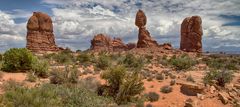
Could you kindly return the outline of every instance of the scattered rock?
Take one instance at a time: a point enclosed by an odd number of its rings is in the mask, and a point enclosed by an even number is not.
[[[228,98],[231,97],[227,94],[229,93],[223,92],[219,92],[218,94],[219,98],[222,102],[223,104],[227,104],[228,102]]]
[[[240,89],[240,84],[234,84],[234,88],[235,87],[238,89]]]
[[[181,92],[184,94],[192,96],[197,96],[197,93],[203,93],[204,89],[204,86],[199,84],[192,83],[188,82],[179,82],[176,84],[181,85]]]
[[[169,43],[165,43],[159,46],[162,47],[167,50],[172,50],[173,49],[171,44]]]
[[[28,49],[34,52],[49,51],[58,51],[61,49],[57,47],[55,43],[55,40],[53,32],[53,26],[51,18],[47,14],[40,12],[33,12],[33,14],[28,21],[27,26],[27,46],[26,44],[27,49]]]
[[[210,86],[210,93],[213,94],[216,90],[217,89],[213,86]]]
[[[197,98],[203,100],[205,99],[205,95],[197,93]]]
[[[185,101],[185,106],[183,107],[199,107],[197,106],[198,104],[198,103],[195,99],[195,101],[190,98]]]
[[[184,19],[181,25],[181,36],[180,49],[184,51],[191,52],[201,52],[202,50],[202,37],[203,33],[202,28],[202,21],[200,16],[191,16],[193,17],[188,17]]]
[[[145,26],[147,22],[147,17],[146,17],[144,12],[141,10],[139,10],[136,15],[135,24],[139,29],[138,40],[137,44],[137,48],[143,48],[154,47],[158,47],[158,45],[157,41],[153,40],[151,36],[150,35],[149,31],[145,28]]]

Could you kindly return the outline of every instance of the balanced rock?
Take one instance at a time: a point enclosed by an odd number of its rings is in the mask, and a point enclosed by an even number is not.
[[[94,37],[91,41],[91,50],[100,51],[107,51],[112,50],[112,39],[110,37],[103,34],[98,34],[95,36]]]
[[[200,16],[191,16],[193,17],[188,17],[184,19],[181,25],[181,36],[180,49],[184,51],[191,52],[201,52],[202,50],[202,37],[203,33],[202,28],[202,21]]]
[[[158,45],[158,43],[154,40],[152,38],[150,35],[150,34],[146,28],[145,27],[145,26],[147,22],[147,18],[143,11],[141,10],[139,10],[136,15],[135,24],[139,29],[138,40],[137,44],[137,48],[142,48],[153,47],[157,47]]]
[[[55,41],[55,40],[53,32],[53,26],[51,18],[46,14],[41,12],[34,12],[33,14],[28,21],[27,26],[27,45],[26,47],[30,50],[34,52],[47,51],[56,51],[61,50],[56,46]]]

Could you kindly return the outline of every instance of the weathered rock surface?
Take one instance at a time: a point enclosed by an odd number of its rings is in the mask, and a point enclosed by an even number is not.
[[[35,52],[42,51],[57,51],[60,49],[56,46],[55,41],[55,40],[53,32],[53,26],[51,18],[46,14],[41,12],[34,12],[33,14],[28,21],[27,26],[27,45],[26,47],[30,50]]]
[[[136,48],[138,46],[134,43],[128,43],[127,45],[126,43],[128,50],[130,50]]]
[[[200,16],[191,16],[193,17],[188,17],[184,19],[181,25],[181,36],[180,49],[184,51],[191,52],[201,52],[202,50],[202,37],[203,33],[202,28],[202,21]]]
[[[158,45],[158,44],[155,40],[154,41],[150,35],[149,31],[145,28],[145,26],[147,22],[147,18],[142,10],[139,10],[136,15],[135,24],[139,29],[138,40],[137,44],[137,48],[142,48],[153,47],[157,47]]]
[[[99,34],[95,36],[94,37],[91,41],[91,50],[100,51],[107,51],[112,50],[112,39],[110,37],[103,34]]]
[[[186,82],[177,82],[178,85],[181,85],[181,92],[184,94],[192,96],[197,96],[198,93],[203,93],[204,91],[204,86],[199,84],[192,83]]]
[[[223,102],[221,103],[226,104],[230,101],[227,100],[231,97],[227,94],[229,93],[223,92],[219,92],[218,97],[219,95],[219,99]]]
[[[114,38],[112,42],[113,50],[114,51],[124,51],[128,49],[127,45],[124,44],[121,38]]]
[[[99,34],[95,36],[94,37],[91,41],[91,48],[89,49],[96,51],[123,51],[128,50],[128,46],[124,44],[121,38],[114,38],[113,41],[110,37],[103,34]]]
[[[41,12],[34,12],[33,14],[28,21],[27,26],[27,45],[26,47],[30,50],[35,52],[44,51],[56,51],[61,50],[56,46],[55,41],[55,40],[53,32],[53,26],[51,18],[46,14]]]

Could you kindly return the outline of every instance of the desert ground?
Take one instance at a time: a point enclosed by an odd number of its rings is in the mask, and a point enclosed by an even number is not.
[[[98,96],[105,97],[110,96],[111,102],[105,106],[114,106],[161,107],[238,107],[239,103],[240,91],[239,86],[240,82],[239,67],[240,56],[236,55],[213,54],[205,53],[194,53],[175,51],[164,51],[160,54],[154,49],[148,51],[144,50],[142,52],[138,49],[132,49],[134,50],[123,52],[94,52],[90,51],[82,52],[77,52],[65,51],[57,53],[51,53],[37,54],[33,55],[40,61],[44,61],[48,64],[39,63],[40,67],[34,70],[31,69],[27,70],[6,70],[4,67],[4,61],[7,57],[6,53],[4,54],[1,62],[2,66],[0,83],[1,89],[1,105],[9,105],[13,106],[21,102],[23,106],[29,105],[30,107],[32,101],[22,99],[18,101],[10,98],[21,96],[32,98],[34,100],[35,93],[30,91],[29,90],[35,90],[41,87],[45,84],[64,85],[68,84],[79,85],[94,93]],[[117,69],[121,64],[127,72],[138,72],[140,81],[132,81],[135,82],[143,82],[142,86],[144,89],[137,94],[131,96],[131,100],[126,101],[119,103],[118,102],[115,96],[99,94],[99,88],[102,86],[111,85],[110,80],[103,76],[104,73],[111,71],[111,67]],[[217,71],[217,74],[213,78],[207,73]],[[15,93],[13,92],[22,88],[20,87],[27,87],[27,89],[23,88],[22,92],[23,93]],[[64,78],[64,72],[68,72],[66,78]],[[112,75],[116,79],[121,79],[116,75]],[[70,77],[72,81],[64,80]],[[75,74],[72,76],[73,70]],[[223,81],[223,85],[219,83]],[[22,84],[18,88],[18,84]],[[27,91],[28,95],[24,95]],[[41,103],[45,103],[48,101],[44,101]],[[167,89],[163,89],[164,86]]]

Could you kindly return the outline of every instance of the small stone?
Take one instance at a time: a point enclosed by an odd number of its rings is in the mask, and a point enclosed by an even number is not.
[[[213,86],[210,86],[210,93],[213,94],[216,90],[217,89]]]
[[[193,100],[190,98],[185,101],[185,106],[183,107],[197,107],[197,103],[199,102]]]
[[[221,103],[226,104],[228,103],[228,99],[229,97],[228,93],[224,92],[219,92],[218,97],[219,95],[219,99],[223,102]]]
[[[205,95],[197,93],[197,98],[201,100],[204,100],[205,96]]]
[[[234,84],[234,88],[235,87],[238,89],[240,89],[240,84]]]

